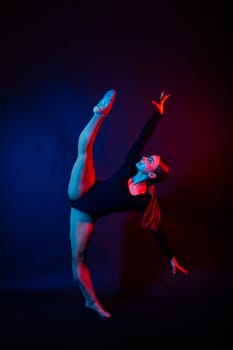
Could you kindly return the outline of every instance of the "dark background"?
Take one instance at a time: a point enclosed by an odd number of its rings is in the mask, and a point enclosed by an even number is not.
[[[108,298],[110,306],[117,308],[115,300],[141,295],[153,297],[195,298],[199,295],[217,300],[223,319],[230,306],[232,287],[232,244],[231,211],[232,189],[232,34],[230,11],[223,2],[220,6],[197,3],[187,4],[161,2],[152,6],[128,6],[115,3],[106,3],[99,6],[47,7],[28,6],[21,4],[16,7],[1,9],[1,56],[0,60],[1,112],[0,129],[1,151],[1,183],[0,287],[3,296],[7,295],[20,302],[20,295],[34,291],[47,296],[71,291],[73,301],[78,300],[82,303],[82,297],[72,278],[69,233],[69,204],[67,189],[71,168],[75,159],[78,135],[92,115],[92,109],[107,89],[114,88],[117,92],[117,99],[96,140],[95,157],[97,176],[102,179],[112,174],[121,164],[127,151],[154,109],[150,101],[158,98],[162,90],[172,95],[166,106],[165,115],[145,149],[145,154],[162,154],[170,164],[171,173],[167,181],[157,186],[157,194],[162,212],[163,224],[178,260],[189,270],[190,276],[172,275],[168,262],[151,236],[140,230],[140,218],[134,213],[118,213],[99,219],[88,255],[88,262],[99,299]],[[215,316],[225,333],[225,325]]]

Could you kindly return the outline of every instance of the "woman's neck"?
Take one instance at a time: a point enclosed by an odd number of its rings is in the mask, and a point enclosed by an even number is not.
[[[132,181],[134,185],[136,185],[142,183],[146,184],[147,176],[144,174],[137,172],[139,173],[137,173],[133,176],[132,177]]]
[[[137,182],[134,181],[134,177],[133,177],[128,180],[128,186],[129,190],[132,195],[137,195],[142,194],[147,192],[147,183],[145,181]]]

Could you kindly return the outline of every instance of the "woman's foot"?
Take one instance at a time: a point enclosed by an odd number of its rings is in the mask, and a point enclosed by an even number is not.
[[[100,303],[98,302],[91,302],[93,303],[86,301],[85,304],[86,307],[92,310],[97,312],[101,317],[110,318],[111,316],[111,315],[108,311],[104,310]]]
[[[100,116],[107,116],[115,100],[116,95],[116,91],[113,89],[111,89],[106,92],[103,97],[93,109],[94,114]]]

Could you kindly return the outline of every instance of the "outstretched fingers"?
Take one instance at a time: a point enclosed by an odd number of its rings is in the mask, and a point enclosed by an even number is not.
[[[159,109],[160,105],[160,104],[153,100],[151,101],[154,106]]]
[[[177,261],[175,257],[173,257],[170,261],[170,262],[172,269],[173,274],[177,273],[176,272],[176,270],[178,270],[185,274],[186,275],[188,275],[189,274],[187,269],[183,268]]]
[[[187,269],[185,269],[181,266],[180,265],[176,267],[178,268],[178,269],[186,275],[188,275],[189,274]]]
[[[165,102],[170,97],[170,94],[167,94],[166,95],[164,93],[161,94],[163,96],[161,97],[161,102]],[[163,95],[162,94],[163,94]]]
[[[160,99],[161,101],[164,95],[164,91],[162,91],[160,97]]]
[[[160,96],[160,101],[158,102],[154,100],[151,101],[152,103],[161,114],[163,114],[164,110],[164,103],[170,96],[170,94],[165,94],[163,90]]]

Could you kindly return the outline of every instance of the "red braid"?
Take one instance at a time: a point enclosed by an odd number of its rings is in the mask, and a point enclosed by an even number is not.
[[[151,193],[151,198],[150,202],[145,209],[141,224],[142,228],[146,230],[149,229],[157,231],[155,230],[157,230],[161,220],[160,208],[159,208],[155,193],[155,188],[152,184],[149,189],[150,195]]]

